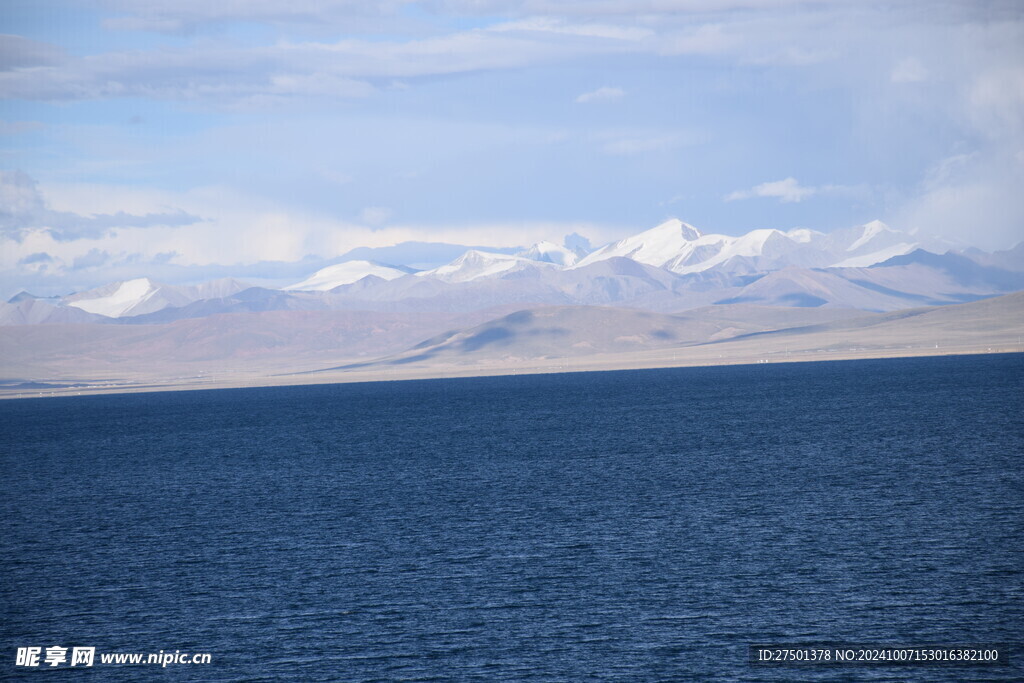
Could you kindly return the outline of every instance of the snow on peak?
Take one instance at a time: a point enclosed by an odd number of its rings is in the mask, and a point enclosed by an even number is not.
[[[692,248],[692,243],[702,238],[702,234],[695,227],[677,219],[670,219],[649,230],[637,234],[606,246],[581,259],[576,265],[581,266],[614,257],[624,257],[646,264],[661,267],[684,252]]]
[[[816,237],[821,236],[821,233],[807,229],[801,228],[794,228],[785,233],[787,237],[788,237],[795,242],[803,244],[809,243]]]
[[[652,236],[659,235],[663,235],[669,239],[677,235],[681,235],[684,240],[691,241],[699,239],[703,234],[695,227],[678,219],[672,218],[639,235],[648,235]]]
[[[905,255],[917,249],[920,245],[916,243],[910,243],[902,242],[868,254],[851,257],[831,265],[830,267],[842,268],[853,267],[868,267],[885,261],[893,257]]]
[[[527,250],[520,252],[516,255],[535,261],[553,263],[558,265],[569,266],[573,265],[580,257],[572,250],[548,241],[542,241],[535,244]]]
[[[860,237],[847,248],[847,251],[854,251],[863,246],[879,235],[886,232],[892,232],[888,226],[879,220],[874,220],[862,225],[863,229]]]
[[[244,290],[250,287],[251,285],[233,278],[226,277],[183,288],[178,289],[186,292],[191,300],[199,300],[226,297]]]
[[[737,237],[722,235],[704,235],[694,243],[694,248],[688,253],[683,254],[667,267],[674,272],[681,274],[701,272],[723,264],[736,257],[755,259],[763,257],[776,257],[796,247],[798,242],[789,235],[775,229],[757,229]]]
[[[756,229],[736,238],[734,242],[743,253],[742,255],[759,255],[767,241],[775,236],[786,236],[781,231],[774,229]]]
[[[552,265],[519,256],[473,250],[469,250],[450,263],[433,269],[416,273],[417,276],[433,278],[449,282],[464,282],[498,275],[520,269],[526,266],[548,266]]]
[[[111,293],[90,298],[84,298],[69,302],[68,305],[78,308],[87,312],[114,318],[120,317],[131,309],[140,305],[156,293],[158,286],[147,278],[139,278],[118,283]]]
[[[703,234],[691,225],[674,218],[651,229],[602,248],[579,261],[578,266],[583,266],[612,257],[625,257],[645,264],[663,268],[679,274],[697,273],[728,263],[735,258],[746,259],[746,267],[767,267],[822,235],[809,230],[797,230],[785,233],[775,229],[758,229],[737,237],[718,234]]]
[[[367,260],[351,260],[325,267],[301,282],[285,287],[285,291],[326,291],[342,285],[353,283],[370,275],[386,280],[393,280],[409,273],[405,270]]]

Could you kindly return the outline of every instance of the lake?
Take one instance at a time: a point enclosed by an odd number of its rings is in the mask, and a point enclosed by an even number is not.
[[[1024,674],[1020,640],[1024,620],[1024,354],[804,363],[12,400],[0,402],[2,677],[39,675],[39,668],[14,666],[18,647],[93,646],[104,680],[133,680],[150,672],[197,680],[717,680],[1020,680]],[[1009,667],[764,668],[747,664],[747,645],[765,643],[1014,644]],[[101,665],[98,653],[162,652],[211,653],[211,664]]]

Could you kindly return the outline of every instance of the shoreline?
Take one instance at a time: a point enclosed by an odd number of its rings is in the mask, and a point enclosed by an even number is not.
[[[47,388],[0,388],[0,400],[24,399],[249,388],[291,387],[328,384],[342,384],[528,375],[701,367],[716,367],[781,363],[817,362],[1024,353],[1024,346],[1003,344],[998,346],[963,345],[932,348],[870,349],[795,351],[765,350],[761,353],[714,354],[715,345],[702,345],[680,349],[662,349],[632,354],[593,355],[574,358],[526,359],[514,364],[510,362],[470,365],[445,364],[422,367],[381,367],[376,369],[350,370],[298,371],[294,373],[267,375],[235,373],[193,381],[162,380],[157,378],[110,380],[102,384],[94,382]],[[74,379],[27,380],[28,381],[74,383]]]

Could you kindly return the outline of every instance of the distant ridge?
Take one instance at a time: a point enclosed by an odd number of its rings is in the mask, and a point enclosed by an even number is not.
[[[79,323],[151,324],[213,315],[288,310],[340,310],[469,312],[501,306],[587,305],[624,306],[666,314],[712,304],[751,304],[800,308],[849,308],[870,311],[889,311],[924,305],[956,304],[1024,289],[1024,267],[1010,268],[1024,247],[992,254],[977,251],[936,253],[912,236],[875,221],[825,234],[804,228],[790,230],[756,229],[737,237],[707,233],[678,219],[670,219],[652,228],[593,250],[580,236],[569,235],[563,245],[542,241],[524,249],[467,249],[442,264],[420,270],[371,258],[348,258],[319,269],[279,289],[256,287],[228,278],[189,286],[169,285],[145,277],[121,281],[61,297],[42,299],[23,292],[0,306],[0,325]],[[411,255],[417,242],[359,252],[369,254]],[[452,254],[458,245],[426,244],[436,254]]]

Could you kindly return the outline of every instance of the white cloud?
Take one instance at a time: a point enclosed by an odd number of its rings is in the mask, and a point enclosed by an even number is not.
[[[389,220],[394,213],[391,209],[384,207],[365,207],[360,213],[359,220],[371,226],[380,226]]]
[[[622,89],[614,87],[603,86],[595,90],[583,93],[575,98],[575,103],[585,103],[614,101],[622,98],[626,94]]]
[[[1001,146],[1010,145],[1024,150],[1024,66],[1018,66],[992,69],[978,75],[971,84],[967,98],[968,114],[972,123],[977,130]]]
[[[111,259],[111,255],[108,252],[94,248],[92,248],[85,254],[74,259],[72,263],[71,270],[93,269],[101,267],[109,263]]]
[[[352,175],[329,168],[321,168],[317,170],[317,175],[321,178],[335,185],[341,186],[349,184],[353,182],[354,178]]]
[[[206,0],[103,0],[106,6],[123,14],[103,20],[104,28],[115,30],[148,31],[171,33],[189,32],[210,24],[223,24],[237,21],[300,25],[345,25],[348,30],[355,24],[379,25],[382,18],[396,19],[397,11],[409,0],[376,0],[369,2],[362,0],[290,0],[286,4],[276,0],[256,0],[213,2]]]
[[[553,14],[557,16],[593,15],[614,16],[622,15],[637,16],[654,16],[675,15],[683,13],[719,13],[739,10],[776,9],[790,5],[809,7],[834,4],[836,0],[428,0],[427,5],[441,10],[469,14],[491,14],[500,13],[520,15],[538,15]]]
[[[937,161],[926,170],[921,181],[895,209],[892,220],[894,224],[955,243],[968,244],[987,249],[1008,248],[1024,239],[1024,203],[1020,198],[1020,188],[1024,186],[1024,69],[1017,63],[978,69],[963,89],[964,97],[956,98],[968,129],[972,131],[975,144]]]
[[[928,77],[928,71],[919,59],[911,57],[902,60],[895,65],[890,75],[891,82],[896,83],[916,83],[925,81]]]
[[[736,190],[725,197],[726,201],[733,201],[761,197],[778,199],[784,203],[794,203],[799,202],[817,193],[818,189],[813,187],[801,186],[795,178],[789,177],[782,180],[763,183],[748,190]]]
[[[190,102],[199,101],[257,104],[312,97],[358,98],[419,78],[560,63],[587,56],[641,54],[673,57],[693,55],[735,60],[748,65],[799,66],[823,61],[852,46],[852,32],[840,32],[853,5],[823,3],[811,13],[787,7],[775,14],[760,13],[761,0],[738,1],[716,13],[712,2],[649,2],[626,13],[627,2],[564,3],[532,2],[516,5],[494,2],[493,15],[507,18],[481,28],[434,34],[437,25],[408,33],[396,29],[403,0],[381,3],[295,1],[283,7],[275,0],[230,3],[110,0],[124,14],[111,21],[149,30],[185,30],[206,24],[241,20],[266,23],[338,20],[346,37],[359,33],[348,28],[349,20],[378,18],[376,33],[394,36],[385,40],[335,40],[294,38],[262,45],[196,38],[181,46],[69,56],[55,46],[14,36],[0,50],[10,67],[0,73],[0,90],[7,99],[66,100],[138,97]],[[594,18],[629,14],[631,19],[602,23]],[[485,2],[474,8],[460,5],[454,9],[473,15]],[[536,10],[523,17],[528,6]]]
[[[70,211],[56,211],[51,209],[38,189],[35,180],[20,171],[0,171],[0,238],[22,242],[30,233],[45,233],[57,241],[72,241],[99,237],[115,229],[165,227],[170,228],[198,223],[203,219],[177,209],[168,210],[166,206],[142,215],[127,213],[122,210],[110,213],[97,213],[86,215]]]
[[[710,55],[722,53],[735,49],[743,43],[744,39],[742,35],[730,32],[720,24],[706,24],[695,27],[688,27],[681,31],[670,31],[661,41],[658,49],[659,53],[666,55]]]
[[[614,155],[634,155],[651,152],[664,151],[671,149],[681,144],[681,139],[674,135],[659,137],[647,137],[625,138],[610,141],[604,144],[603,149],[606,153]]]
[[[0,72],[0,90],[6,98],[54,101],[136,97],[185,101],[255,101],[314,96],[339,97],[365,97],[377,89],[364,78],[356,78],[337,63],[338,57],[329,51],[341,47],[320,45],[231,48],[205,43],[187,48],[105,53],[68,60],[60,64],[11,69]]]
[[[52,44],[35,40],[18,35],[0,34],[0,70],[7,70],[17,68],[30,68],[61,63],[66,59],[66,55],[62,49]]]
[[[12,136],[45,128],[45,124],[35,121],[10,121],[0,120],[0,136]]]
[[[748,190],[738,190],[730,193],[724,197],[725,201],[732,201],[756,198],[774,198],[783,203],[797,203],[814,196],[840,196],[860,200],[868,200],[873,192],[872,188],[865,184],[852,185],[828,184],[817,186],[809,186],[801,185],[794,177],[789,177],[782,180],[763,183]]]
[[[777,50],[767,50],[757,51],[741,60],[745,63],[764,66],[799,67],[818,64],[836,59],[839,55],[839,51],[831,47],[812,49],[807,49],[791,45],[789,45]]]
[[[556,35],[530,35],[477,29],[440,36],[401,41],[344,40],[333,42],[280,42],[270,46],[241,47],[229,44],[201,42],[180,48],[105,53],[72,59],[57,64],[15,68],[0,72],[0,91],[8,98],[36,100],[66,100],[138,97],[187,101],[265,102],[291,98],[326,97],[363,97],[396,80],[521,67],[560,61],[573,56],[619,52],[623,48],[582,34],[576,41]]]
[[[957,244],[975,246],[986,249],[1004,249],[1024,240],[1024,204],[1019,200],[1020,189],[1024,184],[1024,160],[1004,149],[1002,153],[982,152],[954,155],[938,162],[930,168],[916,192],[897,209],[892,220],[896,225]]]
[[[883,97],[902,97],[901,104],[926,106],[942,124],[926,154],[948,154],[957,138],[1008,151],[996,165],[1014,177],[1008,158],[1021,164],[1024,85],[1020,72],[1020,13],[983,10],[991,3],[893,4],[792,0],[444,0],[427,4],[415,32],[398,29],[403,1],[295,0],[284,6],[277,0],[103,0],[102,9],[114,7],[120,28],[181,32],[173,41],[121,36],[114,43],[140,45],[142,49],[88,54],[16,37],[0,44],[6,71],[0,73],[3,99],[28,98],[62,100],[128,97],[233,106],[290,101],[308,102],[312,97],[357,98],[385,92],[397,84],[448,83],[440,76],[561,64],[575,66],[622,64],[628,69],[665,66],[666,86],[687,97],[687,73],[718,74],[720,92],[696,89],[693,111],[718,111],[738,93],[746,97],[764,87],[764,113],[756,102],[731,120],[699,122],[728,145],[729,124],[741,128],[762,112],[766,129],[784,115],[770,98],[782,92],[807,97],[812,110],[835,94],[849,94],[853,109],[873,109],[880,118],[902,110]],[[270,244],[302,255],[346,241],[372,243],[394,227],[369,232],[371,221],[355,225],[278,206],[247,206],[252,197],[228,196],[225,207],[196,190],[130,205],[123,195],[101,206],[81,197],[63,208],[82,217],[167,214],[170,207],[212,219],[201,226],[145,229],[161,254],[177,250],[182,259],[224,259],[217,233],[248,241],[247,221],[269,232],[285,225],[302,236],[293,242],[269,235],[245,246],[239,258],[274,258]],[[150,182],[160,158],[182,161],[185,149],[216,162],[256,138],[223,142],[224,130],[180,137],[182,149],[134,151],[142,126],[112,147],[86,129],[47,124],[50,146],[17,157],[26,168],[51,163],[37,154],[61,151],[65,177],[126,177],[125,158],[140,182]],[[688,134],[674,132],[667,121],[690,121],[688,105],[673,112],[619,107],[623,126],[663,121],[666,128],[624,130],[605,136],[577,128],[569,137],[611,155],[642,155],[692,144]],[[336,206],[354,220],[362,204],[347,202],[374,181],[372,170],[341,143],[328,158],[326,136],[299,153],[284,145],[260,158],[311,159],[306,169],[327,168],[307,197],[326,185],[352,182],[348,171],[361,176]],[[843,190],[837,186],[810,186],[788,178],[729,194],[730,201],[758,196],[792,204]],[[926,196],[934,207],[982,201],[965,176],[916,188],[917,214],[938,217],[941,211],[924,211]],[[515,145],[526,125],[516,121],[509,132],[483,130],[474,136],[448,135],[452,161],[485,146]],[[621,100],[612,84],[635,87],[604,70],[586,84],[607,86],[575,98],[582,103]],[[115,247],[106,233],[93,244],[71,244],[71,260],[93,247],[111,253],[158,253],[148,247]],[[862,142],[899,148],[900,140],[874,134],[855,110],[850,117]],[[430,154],[403,154],[408,174],[431,175]],[[242,19],[273,28],[222,32],[203,27]],[[354,40],[351,25],[380,19],[374,40]],[[888,77],[897,82],[941,81],[944,88],[893,88],[883,81]],[[362,202],[398,206],[387,192],[369,191]],[[837,56],[845,58],[793,75],[785,67],[821,63]],[[119,238],[143,241],[141,228],[118,228]],[[288,39],[265,43],[279,25],[288,24]],[[406,146],[381,136],[381,155]],[[347,126],[360,107],[345,105],[339,119]],[[885,179],[906,187],[908,171],[898,171]],[[370,146],[379,139],[372,134],[357,136],[356,144]],[[474,21],[454,20],[448,9],[480,18]],[[1001,190],[989,199],[1012,202],[1015,195]],[[761,65],[754,69],[722,69],[728,64]],[[391,126],[397,134],[410,137],[407,125]],[[565,105],[578,92],[562,90]],[[795,144],[793,154],[808,153],[808,147]],[[92,41],[93,50],[105,50],[103,41]],[[459,129],[480,124],[460,119]],[[433,239],[425,225],[418,237]],[[483,28],[454,30],[469,23]],[[470,87],[479,79],[459,79]]]
[[[490,31],[504,32],[509,31],[554,33],[559,34],[626,41],[639,41],[650,37],[655,34],[651,29],[592,23],[571,23],[563,20],[550,17],[534,17],[526,20],[502,23],[489,27]]]
[[[375,220],[390,221],[389,209],[368,206],[361,217],[364,224],[342,221],[333,217],[287,206],[220,186],[198,187],[182,192],[139,188],[125,185],[58,184],[45,186],[45,196],[64,213],[81,216],[90,214],[147,216],[171,205],[205,217],[203,223],[172,228],[164,226],[118,228],[72,241],[60,241],[47,231],[31,231],[20,242],[6,241],[0,252],[0,285],[11,287],[11,293],[31,285],[44,291],[65,292],[114,280],[141,276],[174,277],[182,281],[234,275],[241,277],[275,277],[276,265],[263,272],[257,264],[299,263],[312,256],[317,264],[359,247],[385,247],[409,241],[477,245],[487,247],[517,247],[575,232],[600,243],[622,235],[623,227],[576,221],[527,222],[405,223],[370,224]],[[15,193],[16,205],[34,207],[36,194]]]
[[[622,128],[610,128],[593,131],[587,135],[587,139],[598,146],[605,154],[624,156],[670,151],[680,147],[698,144],[706,141],[706,136],[702,131],[651,127],[624,127]]]
[[[197,39],[186,45],[68,57],[56,46],[12,35],[0,42],[0,91],[8,98],[35,100],[69,100],[138,97],[172,100],[261,103],[293,98],[323,97],[360,98],[411,79],[555,63],[580,56],[654,51],[656,32],[650,28],[607,25],[543,17],[442,34],[377,40],[282,40],[266,46]],[[216,3],[187,3],[189,11],[176,11],[172,5],[154,2],[137,17],[117,21],[170,22],[174,25],[220,21],[223,13],[202,8],[220,6]],[[268,5],[258,1],[249,20],[273,20]],[[224,10],[223,19],[240,18],[240,9]]]

